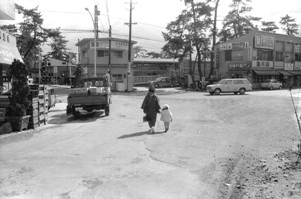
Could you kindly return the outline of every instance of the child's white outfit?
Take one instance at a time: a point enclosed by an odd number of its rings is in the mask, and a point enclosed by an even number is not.
[[[164,104],[166,105],[163,105],[161,113],[161,116],[160,120],[164,122],[165,130],[165,132],[167,132],[169,128],[169,123],[172,122],[173,118],[173,116],[171,112],[168,104]]]

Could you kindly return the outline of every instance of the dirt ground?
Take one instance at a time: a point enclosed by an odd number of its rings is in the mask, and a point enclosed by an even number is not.
[[[297,151],[300,135],[290,94],[287,90],[250,92],[245,95],[224,94],[219,96],[211,96],[207,93],[165,89],[157,91],[161,105],[166,103],[170,105],[174,118],[168,133],[163,133],[164,125],[158,120],[155,134],[151,135],[147,133],[147,124],[142,122],[142,113],[140,108],[145,92],[127,93],[114,93],[110,117],[104,117],[99,113],[84,115],[76,120],[71,116],[65,116],[66,95],[58,95],[59,104],[50,111],[50,123],[39,129],[0,137],[0,197],[9,199],[18,198],[116,198],[147,199],[151,198],[190,199],[221,199],[272,198],[276,199],[291,198],[301,198],[301,166],[297,163],[298,155]],[[293,90],[294,101],[298,107],[298,103],[300,90]]]

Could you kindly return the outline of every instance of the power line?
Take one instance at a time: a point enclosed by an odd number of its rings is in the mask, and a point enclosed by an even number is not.
[[[109,26],[111,25],[110,21],[109,12],[108,2],[109,1],[105,0],[106,4],[107,17]]]
[[[88,33],[93,32],[93,30],[77,29],[60,29],[61,32],[72,33]],[[132,36],[133,38],[138,39],[146,40],[156,42],[164,42],[166,41],[155,39],[147,38],[139,36]],[[123,33],[114,32],[113,35],[117,36],[128,37],[128,35]],[[107,31],[98,31],[101,33],[105,34],[109,34],[109,32]]]
[[[41,10],[41,12],[59,13],[74,14],[84,14],[84,12],[79,12],[63,11],[57,11],[45,10]],[[124,21],[128,20],[127,19],[115,16],[114,16],[107,14],[98,14],[101,16],[113,18],[118,19]],[[163,29],[167,28],[162,26],[146,23],[142,22],[138,21],[136,21],[140,24],[141,24],[145,25],[159,28],[165,28]]]

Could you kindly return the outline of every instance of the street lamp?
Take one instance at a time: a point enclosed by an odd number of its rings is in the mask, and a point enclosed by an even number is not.
[[[88,11],[91,17],[93,23],[94,31],[94,77],[96,77],[96,33],[95,20],[93,18],[91,13],[88,8],[85,8],[86,11]]]

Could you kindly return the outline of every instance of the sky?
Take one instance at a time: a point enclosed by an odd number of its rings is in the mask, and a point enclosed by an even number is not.
[[[94,5],[97,5],[100,12],[98,28],[105,33],[99,33],[99,37],[108,37],[109,24],[111,25],[113,37],[128,39],[129,31],[129,27],[123,23],[129,23],[130,0],[53,0],[49,1],[41,0],[15,0],[16,3],[28,9],[37,7],[41,13],[44,20],[43,26],[46,28],[60,28],[63,35],[68,41],[67,48],[73,52],[77,52],[77,48],[75,45],[78,41],[84,38],[93,38],[93,23],[89,12],[85,8],[89,9],[93,17],[94,9]],[[141,46],[146,50],[160,52],[165,43],[161,33],[166,31],[166,27],[169,22],[174,21],[185,7],[183,0],[132,0],[133,4],[132,17],[132,22],[138,24],[132,25],[132,40],[137,41],[136,45]],[[253,0],[249,5],[254,8],[251,13],[252,16],[262,17],[263,21],[275,21],[277,25],[281,18],[287,14],[296,19],[297,24],[301,27],[301,4],[300,0],[287,0],[283,1],[277,0]],[[220,0],[218,15],[218,28],[221,29],[222,21],[224,17],[230,10],[229,6],[233,0]],[[9,20],[0,21],[0,25],[18,23],[21,18],[16,13],[16,20]],[[43,47],[44,51],[49,51],[50,47],[46,45]],[[282,30],[278,30],[278,33],[283,33]]]

